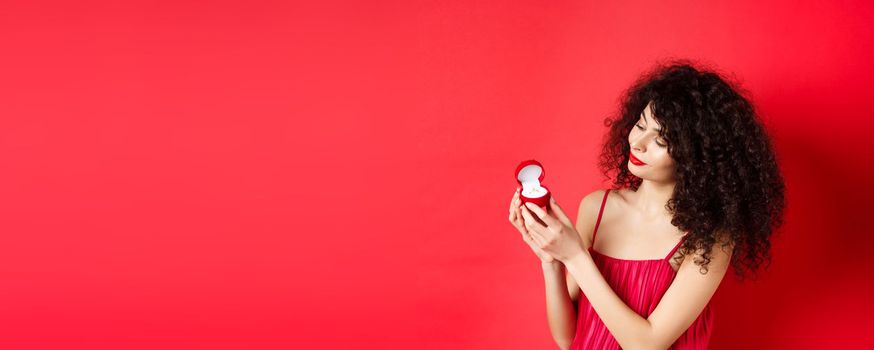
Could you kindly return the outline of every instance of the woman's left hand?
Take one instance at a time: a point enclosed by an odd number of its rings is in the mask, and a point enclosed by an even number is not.
[[[525,225],[537,245],[556,259],[564,262],[585,251],[582,240],[569,218],[558,205],[552,197],[550,200],[551,213],[547,213],[544,209],[534,204],[529,202],[524,205],[522,209],[522,214],[525,218]],[[534,219],[534,214],[547,225],[545,226],[539,223]]]

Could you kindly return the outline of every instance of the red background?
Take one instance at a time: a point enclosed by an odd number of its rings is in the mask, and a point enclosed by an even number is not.
[[[759,280],[740,284],[727,276],[713,300],[717,322],[711,348],[872,348],[872,229],[865,216],[871,213],[871,96],[874,5],[864,1],[623,2],[499,1],[266,2],[262,1],[7,1],[0,4],[0,230],[0,349],[253,349],[284,348],[555,349],[547,327],[542,273],[538,261],[505,218],[515,183],[511,175],[519,160],[537,158],[547,169],[545,181],[566,211],[575,213],[582,196],[605,185],[594,165],[604,130],[602,119],[615,110],[620,92],[657,60],[673,57],[696,59],[731,73],[749,90],[773,137],[788,185],[786,223],[774,241],[774,262]]]

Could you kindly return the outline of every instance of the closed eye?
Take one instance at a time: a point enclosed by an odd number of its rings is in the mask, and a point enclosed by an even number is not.
[[[637,124],[635,125],[638,129],[642,130],[645,130],[645,128]],[[663,148],[667,146],[658,142],[655,143],[658,145],[658,146]]]

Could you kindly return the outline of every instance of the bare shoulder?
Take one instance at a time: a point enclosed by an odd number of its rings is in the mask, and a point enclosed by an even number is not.
[[[576,223],[576,229],[587,246],[591,246],[592,236],[597,219],[598,213],[605,195],[606,189],[597,189],[584,196],[580,203]],[[616,191],[611,191],[615,193],[608,194],[610,197],[614,196]]]
[[[583,197],[579,205],[575,227],[585,246],[591,246],[593,232],[599,210],[606,191],[605,189],[599,189],[589,193]],[[568,291],[573,304],[578,305],[581,291],[573,276],[568,272],[566,275],[566,282],[568,286]]]

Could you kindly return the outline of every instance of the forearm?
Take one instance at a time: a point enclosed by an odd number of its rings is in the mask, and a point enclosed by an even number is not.
[[[575,334],[576,324],[576,310],[572,301],[568,293],[568,289],[566,280],[565,267],[559,262],[554,263],[543,263],[542,266],[544,274],[545,284],[546,303],[548,320],[550,330],[554,339],[561,349],[568,349],[572,342]]]
[[[641,349],[647,345],[651,328],[649,321],[638,314],[624,303],[621,299],[612,289],[600,272],[591,257],[590,252],[585,251],[564,262],[564,266],[571,274],[579,285],[582,291],[595,311],[622,348],[627,349]]]

